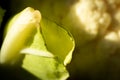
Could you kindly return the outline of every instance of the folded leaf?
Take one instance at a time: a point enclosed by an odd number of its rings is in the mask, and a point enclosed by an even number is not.
[[[62,63],[58,60],[56,56],[55,56],[50,52],[48,50],[45,44],[43,37],[41,33],[40,28],[37,28],[37,31],[34,37],[32,38],[34,39],[29,40],[27,44],[27,48],[26,48],[22,50],[21,49],[21,53],[27,54],[25,56],[25,57],[23,61],[22,67],[26,70],[34,75],[40,79],[45,80],[66,80],[69,76],[69,74],[66,69],[63,63]]]
[[[40,79],[45,80],[66,80],[69,76],[69,74],[66,69],[65,65],[69,63],[71,61],[72,57],[72,53],[74,49],[75,45],[74,40],[70,34],[64,29],[60,26],[53,22],[47,19],[43,18],[42,22],[40,24],[41,17],[40,12],[31,8],[27,8],[18,14],[14,17],[10,21],[7,26],[6,32],[5,33],[5,37],[1,50],[1,56],[0,54],[1,59],[1,63],[5,63],[14,64],[18,59],[19,61],[19,57],[23,54],[26,56],[24,57],[22,67]]]
[[[37,27],[37,32],[36,30],[35,36],[34,34],[32,38],[31,36],[31,40],[30,38],[25,45],[27,46],[19,52],[21,53],[28,54],[40,56],[49,57],[54,57],[54,55],[48,51],[45,45],[44,39],[43,38],[40,32],[40,27]]]
[[[41,17],[40,12],[36,10],[35,10],[32,8],[29,7],[25,9],[14,17],[10,21],[6,27],[7,27],[6,31],[7,31],[4,41],[2,45],[0,57],[1,57],[0,60],[1,58],[0,62],[2,63],[6,63],[13,64],[18,60],[20,56],[19,51],[24,47],[27,40],[29,40],[29,39],[31,36],[32,35],[36,32],[37,28],[38,26],[39,28],[39,24]]]
[[[71,61],[72,55],[73,49],[74,51],[75,43],[73,37],[64,29],[62,28],[54,22],[51,21],[45,18],[43,18],[40,23],[41,25],[43,38],[44,38],[46,45],[49,51],[51,52],[59,58],[65,65],[69,63]]]

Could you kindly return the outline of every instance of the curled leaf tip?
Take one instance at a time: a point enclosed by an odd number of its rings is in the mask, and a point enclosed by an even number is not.
[[[16,15],[11,19],[6,27],[7,30],[6,31],[5,39],[4,40],[1,48],[1,52],[0,56],[1,58],[0,63],[7,63],[11,64],[11,63],[16,61],[16,58],[20,56],[22,54],[19,54],[20,50],[24,48],[22,47],[24,47],[27,40],[29,40],[30,35],[33,35],[34,33],[40,25],[39,24],[41,19],[41,15],[39,11],[37,10],[32,9],[34,8],[29,7],[27,8],[26,8],[22,11]]]

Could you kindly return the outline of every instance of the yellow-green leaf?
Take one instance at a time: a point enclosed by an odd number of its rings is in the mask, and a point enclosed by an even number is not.
[[[40,23],[42,30],[42,34],[45,41],[47,47],[50,52],[51,52],[59,58],[65,65],[69,63],[71,61],[72,55],[73,49],[74,51],[75,43],[73,37],[71,36],[69,32],[68,32],[60,26],[56,24],[56,23],[49,20],[45,18],[43,18]]]
[[[10,20],[7,26],[5,27],[9,28],[7,30],[7,34],[6,32],[5,38],[2,45],[0,57],[0,62],[4,64],[5,63],[13,64],[18,60],[20,56],[19,52],[24,46],[24,45],[29,38],[31,34],[34,34],[37,29],[38,26],[39,28],[39,24],[41,19],[41,15],[39,11],[35,10],[32,8],[29,7],[25,9],[18,14]]]

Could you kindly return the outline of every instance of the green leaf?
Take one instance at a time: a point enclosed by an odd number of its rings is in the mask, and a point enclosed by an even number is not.
[[[23,68],[25,69],[37,77],[41,80],[66,80],[69,76],[69,75],[64,65],[57,60],[58,59],[45,57],[33,55],[26,55],[24,60],[23,63]]]
[[[38,27],[36,32],[35,35],[32,36],[31,39],[29,39],[25,45],[27,46],[19,52],[25,54],[28,54],[40,56],[49,57],[54,57],[54,55],[48,51],[45,45],[44,39],[43,38],[40,32],[40,27]]]
[[[1,56],[1,63],[7,63],[12,64],[17,61],[15,60],[18,59],[19,59],[20,55],[24,54],[25,56],[23,60],[23,62],[22,67],[40,79],[45,80],[65,80],[69,77],[69,73],[67,71],[65,65],[69,63],[71,61],[72,57],[72,53],[74,49],[75,45],[74,40],[70,34],[64,29],[60,26],[53,22],[44,18],[43,19],[41,23],[40,22],[41,17],[40,16],[39,12],[37,12],[30,8],[27,8],[27,11],[26,9],[22,11],[22,12],[18,14],[8,23],[5,35],[5,39],[2,46],[1,53],[0,58]],[[39,26],[40,25],[42,26]]]
[[[69,74],[66,69],[64,64],[59,61],[56,56],[55,56],[50,52],[48,50],[45,44],[43,37],[41,33],[40,28],[37,28],[37,32],[33,38],[34,39],[28,40],[30,41],[26,44],[27,46],[27,50],[26,48],[22,50],[21,49],[21,53],[22,53],[26,54],[24,59],[23,62],[22,67],[26,70],[34,75],[40,79],[45,80],[66,80],[69,76]]]
[[[41,17],[41,15],[39,11],[35,10],[32,8],[29,7],[25,9],[11,19],[6,27],[8,28],[6,30],[7,32],[5,36],[5,38],[2,45],[0,57],[0,62],[4,64],[6,63],[7,64],[12,64],[17,63],[15,62],[20,59],[18,58],[22,55],[18,53],[20,52],[20,51],[25,45],[26,41],[28,41],[31,36],[32,35],[36,32],[37,28],[38,26],[39,28],[39,24]]]
[[[22,67],[40,79],[45,80],[66,80],[69,76],[69,74],[66,69],[65,65],[71,60],[72,56],[72,52],[75,46],[74,41],[72,37],[67,31],[56,24],[55,23],[44,18],[43,18],[41,23],[41,27],[37,29],[37,33],[35,34],[34,38],[29,41],[27,45],[28,45],[27,50],[27,52],[24,48],[21,52],[26,54],[24,59],[23,62]],[[32,51],[34,52],[30,51],[33,50],[33,49],[38,51],[42,51],[45,53],[39,53]],[[55,47],[57,44],[57,48]],[[52,35],[52,40],[51,38]],[[62,60],[63,58],[63,62]],[[49,27],[51,28],[48,28]]]
[[[56,23],[49,20],[45,18],[43,18],[40,23],[41,25],[43,38],[44,38],[47,48],[47,49],[60,59],[60,62],[61,60],[64,64],[65,65],[69,63],[71,61],[72,57],[72,53],[74,49],[75,45],[74,39],[73,38],[70,33],[69,33],[64,29],[58,25]]]

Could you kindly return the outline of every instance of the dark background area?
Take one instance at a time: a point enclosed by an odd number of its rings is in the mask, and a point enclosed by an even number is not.
[[[4,15],[3,21],[0,28],[0,48],[3,40],[3,32],[5,24],[10,16],[10,13],[8,12],[9,2],[11,1],[5,0],[0,0],[0,7],[1,7],[6,10],[5,13],[5,17]]]

